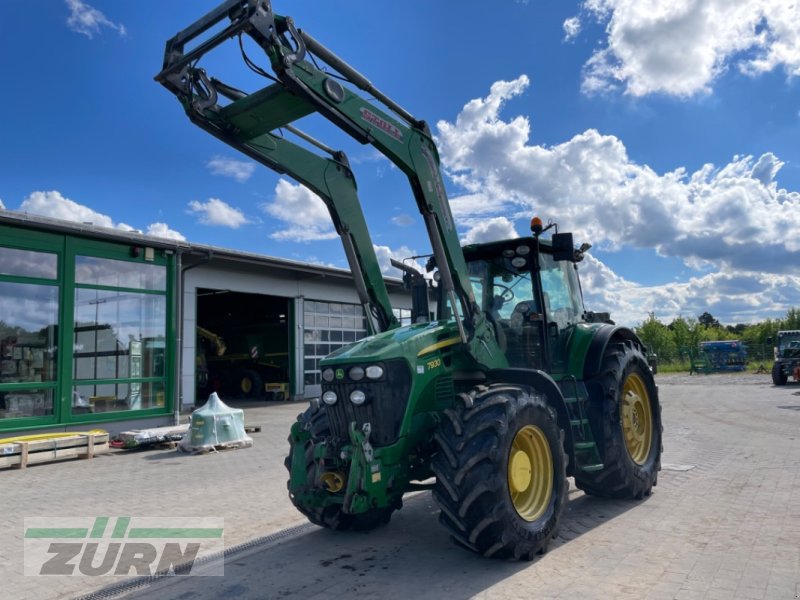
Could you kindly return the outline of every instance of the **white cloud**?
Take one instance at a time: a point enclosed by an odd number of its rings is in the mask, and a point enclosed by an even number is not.
[[[721,169],[709,164],[693,173],[680,169],[660,175],[649,167],[630,160],[622,140],[590,129],[563,143],[550,147],[529,144],[529,119],[519,116],[505,122],[498,114],[504,102],[524,90],[528,80],[524,76],[512,82],[495,82],[487,99],[469,101],[454,123],[438,123],[441,154],[449,174],[468,191],[502,200],[522,213],[561,220],[563,224],[610,250],[625,245],[657,249],[661,254],[749,269],[784,271],[800,257],[800,226],[789,216],[800,209],[800,193],[778,188],[775,177],[783,163],[770,152],[759,157],[737,156]],[[480,202],[456,203],[460,223],[469,217],[485,220],[491,215]],[[772,264],[778,255],[788,259],[781,264]],[[510,212],[506,206],[494,214]],[[479,209],[471,215],[470,206]]]
[[[715,79],[731,66],[751,76],[781,68],[791,77],[800,74],[800,3],[787,0],[585,0],[581,6],[582,18],[594,18],[606,25],[607,42],[594,52],[584,67],[583,91],[590,94],[623,87],[626,93],[636,96],[659,93],[686,97],[709,92]],[[567,23],[577,19],[580,27],[580,17],[574,17],[563,24],[569,40]]]
[[[388,246],[377,245],[373,245],[381,270],[382,274],[397,277],[402,277],[402,272],[391,265],[392,258],[400,262],[404,262],[422,272],[424,272],[423,266],[416,260],[405,260],[410,257],[419,255],[416,251],[404,245],[397,248],[393,249]]]
[[[481,243],[515,238],[519,237],[513,223],[507,218],[503,216],[482,220],[472,226],[461,240],[462,245],[477,243]]]
[[[20,206],[18,211],[68,221],[90,224],[102,227],[114,228],[113,220],[109,216],[99,213],[88,207],[77,203],[63,196],[57,191],[35,191],[25,198]]]
[[[579,35],[581,28],[581,22],[579,17],[573,17],[565,20],[562,26],[565,33],[564,41],[568,42],[573,40]]]
[[[222,226],[236,229],[248,222],[243,213],[238,209],[217,198],[210,198],[207,202],[193,201],[189,203],[189,212],[197,214],[201,224],[216,226]]]
[[[714,271],[689,287],[683,295],[672,295],[669,288],[644,288],[636,309],[644,319],[649,305],[644,300],[650,292],[663,299],[664,311],[678,300],[697,307],[706,299],[720,309],[726,303],[701,287],[729,280],[735,272],[742,282],[743,298],[748,298],[754,282],[789,299],[787,276],[800,261],[800,224],[791,216],[800,212],[800,193],[780,188],[775,180],[784,162],[770,152],[758,157],[735,155],[729,164],[719,167],[709,164],[694,172],[680,169],[661,174],[630,159],[622,140],[590,129],[561,144],[548,147],[530,143],[530,121],[522,115],[505,120],[499,115],[506,100],[524,92],[529,80],[523,76],[514,81],[493,83],[488,97],[469,101],[454,122],[438,122],[440,152],[447,174],[467,192],[453,201],[454,215],[471,240],[504,235],[511,218],[534,215],[558,221],[563,229],[575,232],[576,242],[587,241],[604,250],[619,250],[627,247],[655,249],[660,255],[678,257],[688,265]],[[785,311],[792,303],[781,299],[762,303],[766,310],[776,302]],[[731,314],[745,314],[730,307]]]
[[[169,228],[167,224],[159,222],[156,222],[149,225],[146,232],[146,235],[180,241],[184,241],[187,239],[182,234]]]
[[[70,14],[67,20],[69,28],[92,39],[93,35],[101,33],[102,28],[108,28],[117,31],[121,36],[125,36],[127,32],[124,25],[112,22],[100,11],[79,0],[66,0],[66,4],[70,10]]]
[[[99,227],[112,228],[127,232],[142,232],[125,223],[114,224],[112,218],[65,197],[59,191],[35,191],[23,200],[18,210],[20,212],[56,219],[93,225]],[[149,225],[146,234],[178,240],[185,240],[184,236],[178,232],[170,229],[166,224],[157,222]]]
[[[414,218],[408,214],[402,213],[391,218],[392,223],[398,226],[402,227],[406,227],[414,224],[415,222]]]
[[[654,286],[643,286],[627,280],[617,275],[603,263],[589,254],[579,266],[582,287],[587,309],[599,312],[608,311],[617,323],[633,326],[645,320],[651,311],[663,322],[668,322],[680,316],[695,317],[707,311],[726,324],[755,322],[767,318],[784,317],[788,308],[800,305],[800,277],[793,275],[779,275],[764,273],[746,273],[722,271],[691,278],[687,281]]]
[[[213,175],[218,175],[232,178],[241,183],[246,181],[251,177],[254,172],[256,165],[252,162],[230,159],[220,156],[216,156],[205,164]]]
[[[322,200],[305,186],[293,184],[284,179],[279,179],[275,189],[275,199],[271,202],[262,206],[265,212],[288,226],[271,234],[271,238],[283,241],[312,241],[332,239],[338,237],[335,231],[327,208]]]

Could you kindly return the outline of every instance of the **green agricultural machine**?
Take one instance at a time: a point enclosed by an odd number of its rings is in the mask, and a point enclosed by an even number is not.
[[[644,498],[656,484],[662,448],[662,426],[658,393],[643,344],[630,329],[614,325],[607,314],[585,311],[576,267],[589,245],[574,248],[572,236],[533,218],[530,237],[461,247],[441,176],[439,157],[429,127],[385,95],[357,71],[286,17],[274,13],[269,0],[229,0],[168,41],[163,68],[155,79],[177,96],[191,121],[253,159],[304,184],[323,199],[340,236],[372,334],[322,360],[322,393],[292,426],[286,463],[290,501],[311,521],[326,528],[367,530],[387,522],[407,492],[430,489],[440,508],[440,520],[455,542],[482,555],[529,560],[545,550],[556,533],[567,496],[569,476],[585,493],[614,498]],[[428,266],[436,283],[436,318],[401,327],[395,319],[359,201],[355,180],[346,156],[298,129],[294,123],[310,114],[320,115],[360,142],[374,146],[406,175],[430,240],[432,256]],[[270,81],[264,88],[247,93],[208,75],[199,65],[205,53],[236,37],[247,65]],[[248,35],[268,58],[260,67],[244,51],[243,37]],[[416,305],[413,313],[428,316],[428,308]]]
[[[777,333],[776,345],[774,349],[774,356],[775,360],[771,374],[774,385],[779,386],[786,385],[789,377],[793,377],[795,382],[800,381],[800,330],[784,330]]]

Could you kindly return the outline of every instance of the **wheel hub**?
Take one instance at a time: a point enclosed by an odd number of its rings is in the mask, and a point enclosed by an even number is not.
[[[640,465],[644,464],[649,456],[653,437],[653,420],[649,396],[643,380],[638,374],[632,373],[626,379],[623,386],[622,403],[620,414],[625,445],[628,452],[634,462]]]
[[[544,515],[553,498],[553,483],[554,475],[553,460],[549,444],[544,432],[536,426],[528,425],[521,428],[514,437],[509,453],[507,478],[509,491],[513,505],[519,516],[526,521],[534,521]]]
[[[516,492],[521,492],[528,488],[531,482],[532,477],[531,464],[531,460],[525,452],[518,450],[512,454],[509,467],[511,489]]]

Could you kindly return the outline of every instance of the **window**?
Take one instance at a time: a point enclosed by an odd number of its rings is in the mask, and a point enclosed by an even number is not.
[[[74,313],[72,379],[72,413],[79,414],[164,407],[165,401],[167,314],[166,282],[166,266],[86,256],[76,256],[75,267]]]
[[[114,287],[120,287],[162,291],[166,290],[166,268],[160,265],[149,264],[88,256],[77,256],[75,263],[75,283],[80,284]]]
[[[50,253],[12,248],[0,247],[0,275],[24,276],[33,278],[56,279],[57,275],[57,257],[56,253]]]
[[[560,330],[579,321],[583,312],[581,295],[574,264],[569,261],[554,261],[551,255],[542,253],[540,262],[542,289],[549,320],[557,323]]]
[[[53,389],[41,388],[42,382],[56,382],[58,303],[58,286],[0,281],[0,419],[52,415],[54,411],[53,400]],[[8,387],[2,384],[39,384]]]
[[[304,305],[304,383],[308,386],[319,385],[321,381],[319,362],[324,357],[345,345],[361,339],[367,335],[366,321],[360,305],[305,300]]]

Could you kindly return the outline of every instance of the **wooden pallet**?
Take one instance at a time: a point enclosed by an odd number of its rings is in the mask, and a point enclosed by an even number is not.
[[[166,447],[170,447],[169,443],[179,441],[189,430],[189,423],[180,425],[160,427],[137,430],[123,431],[113,441],[113,447],[127,450],[138,449],[161,449]]]
[[[20,469],[25,469],[28,465],[48,462],[68,458],[81,458],[88,459],[109,450],[109,436],[107,432],[98,431],[85,433],[62,433],[49,437],[41,435],[29,436],[31,440],[26,440],[24,436],[0,445],[0,468],[9,467]]]

